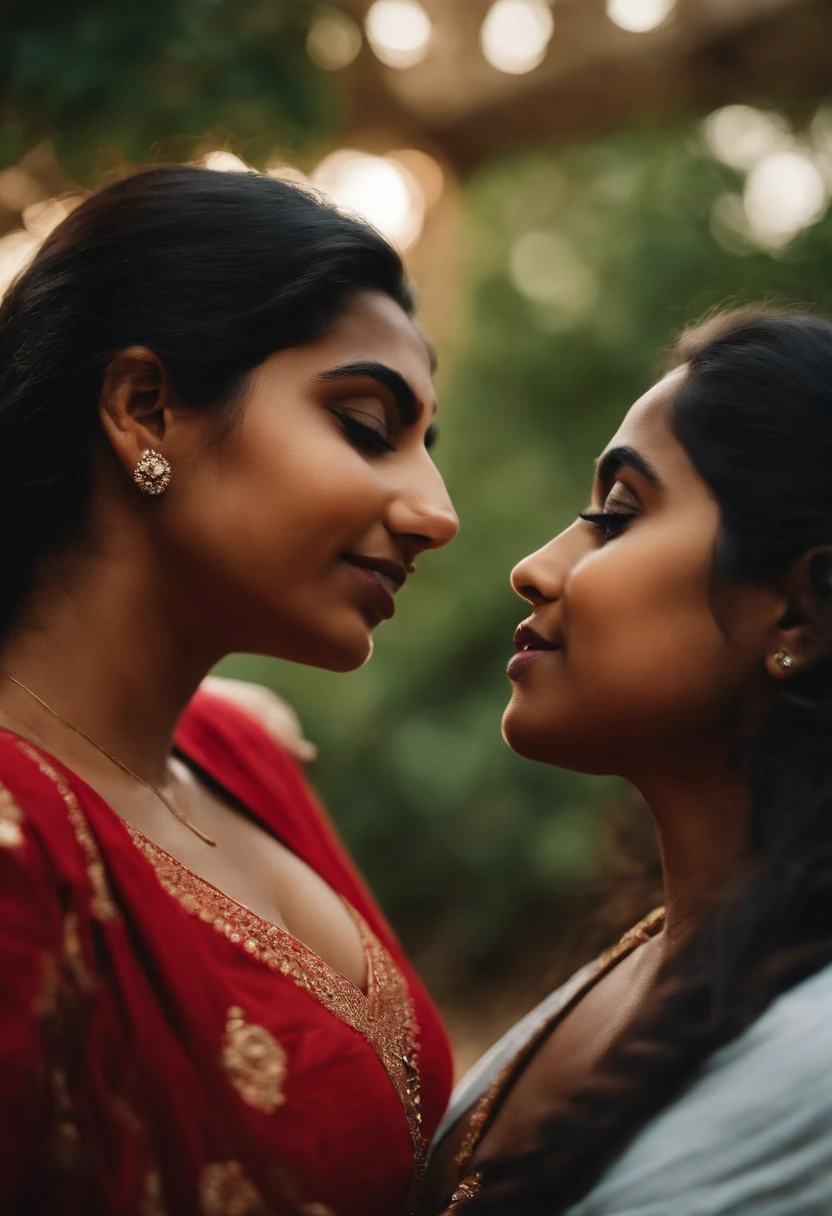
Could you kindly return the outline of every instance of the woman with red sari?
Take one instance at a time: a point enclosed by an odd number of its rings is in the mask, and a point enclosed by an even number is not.
[[[197,688],[212,665],[230,651],[258,652],[344,672],[361,665],[417,556],[452,539],[457,520],[430,455],[435,404],[428,350],[414,323],[399,257],[376,233],[293,186],[256,176],[173,166],[135,175],[86,200],[49,238],[0,306],[0,543],[3,577],[0,593],[0,1102],[2,1129],[1,1212],[134,1216],[258,1216],[289,1211],[346,1216],[402,1216],[413,1202],[425,1149],[447,1099],[450,1069],[446,1038],[428,999],[288,752],[245,710]]]

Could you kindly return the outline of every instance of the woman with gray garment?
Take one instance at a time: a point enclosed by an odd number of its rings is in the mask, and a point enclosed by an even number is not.
[[[517,632],[509,673],[515,688],[503,722],[508,744],[530,758],[584,772],[621,774],[641,790],[652,811],[661,847],[666,903],[514,1027],[461,1083],[435,1141],[423,1211],[475,1216],[816,1216],[832,1211],[832,351],[832,325],[818,318],[750,310],[717,318],[681,337],[670,372],[632,407],[597,465],[590,511],[513,570],[512,585],[534,608]]]

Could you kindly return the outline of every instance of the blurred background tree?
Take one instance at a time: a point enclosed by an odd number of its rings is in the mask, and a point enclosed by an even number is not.
[[[0,46],[0,88],[1,92],[0,164],[14,164],[42,140],[50,139],[60,164],[85,185],[109,153],[140,164],[159,146],[178,147],[188,156],[208,131],[230,132],[242,138],[253,161],[282,143],[286,151],[296,151],[333,124],[336,95],[306,52],[305,43],[314,6],[306,0],[278,4],[269,0],[146,0],[141,4],[120,3],[116,0],[6,0],[2,8],[3,37]]]
[[[53,196],[87,186],[116,159],[199,155],[216,167],[246,169],[232,150],[266,171],[302,175],[368,216],[402,245],[423,298],[425,323],[440,346],[441,439],[436,455],[462,518],[460,536],[448,550],[423,558],[368,667],[346,678],[247,655],[231,657],[221,670],[270,685],[295,704],[321,756],[310,772],[381,900],[447,1009],[474,1008],[473,1048],[494,1030],[495,990],[506,986],[505,1017],[574,946],[591,885],[609,871],[610,833],[625,799],[617,781],[581,777],[522,761],[500,741],[499,723],[509,689],[503,670],[523,607],[508,585],[510,567],[570,522],[587,501],[593,461],[630,403],[648,387],[675,332],[716,305],[770,297],[828,311],[832,297],[832,118],[824,103],[832,43],[831,4],[801,0],[559,0],[553,25],[545,0],[356,0],[340,7],[264,0],[149,0],[138,10],[90,0],[34,6],[6,2],[1,66],[0,279],[8,279],[67,206]],[[635,809],[632,833],[647,840]]]

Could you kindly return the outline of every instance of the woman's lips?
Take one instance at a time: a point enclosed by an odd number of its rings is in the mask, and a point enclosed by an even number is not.
[[[403,582],[406,575],[403,567],[399,567],[394,563],[378,559],[377,564],[371,564],[375,559],[349,555],[344,559],[351,569],[364,594],[365,600],[369,602],[380,619],[390,619],[395,613],[394,595]]]
[[[525,670],[548,655],[562,650],[562,643],[548,640],[527,624],[522,624],[515,633],[514,638],[516,653],[509,661],[507,667],[507,674],[509,678],[514,680],[518,679]]]

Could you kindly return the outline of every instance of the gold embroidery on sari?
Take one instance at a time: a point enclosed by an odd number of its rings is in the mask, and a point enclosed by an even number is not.
[[[271,1114],[284,1103],[283,1084],[286,1073],[286,1052],[264,1027],[246,1022],[243,1009],[234,1005],[228,1011],[221,1056],[221,1062],[236,1090],[249,1105],[267,1114]]]
[[[85,857],[87,872],[92,889],[91,908],[93,915],[102,922],[118,918],[118,913],[109,892],[105,866],[76,796],[61,775],[37,750],[22,739],[16,739],[16,746],[37,765],[41,772],[54,783],[66,806],[71,824]]]
[[[66,1074],[61,1067],[55,1066],[51,1074],[55,1119],[52,1142],[52,1152],[54,1161],[60,1169],[67,1171],[74,1168],[77,1163],[79,1148],[79,1134],[74,1107],[70,1095]]]
[[[166,1209],[164,1205],[161,1179],[158,1169],[154,1168],[147,1172],[145,1180],[144,1190],[139,1211],[141,1216],[167,1216]]]
[[[331,1013],[362,1035],[377,1053],[404,1108],[413,1147],[416,1175],[422,1177],[426,1149],[421,1135],[420,1082],[418,1067],[418,1026],[407,982],[393,959],[357,911],[344,901],[359,928],[369,965],[366,995],[287,931],[267,921],[230,898],[153,843],[129,825],[125,825],[132,839],[153,867],[163,888],[188,912],[212,927],[216,932],[277,973],[284,974]]]
[[[468,1199],[474,1198],[479,1192],[482,1175],[479,1171],[470,1176],[459,1185],[452,1195],[450,1202],[451,1206],[447,1211],[451,1212],[454,1206]]]
[[[70,911],[65,915],[63,925],[64,929],[63,940],[62,961],[65,969],[75,988],[83,993],[90,993],[96,986],[96,982],[87,965],[82,949],[79,932],[78,917],[74,911]]]
[[[15,848],[20,846],[23,842],[24,837],[22,828],[23,812],[8,789],[0,783],[0,847],[7,848]]]
[[[259,1192],[246,1176],[242,1166],[239,1162],[232,1161],[221,1163],[214,1163],[204,1167],[201,1182],[201,1202],[202,1216],[268,1216],[267,1210]]]

